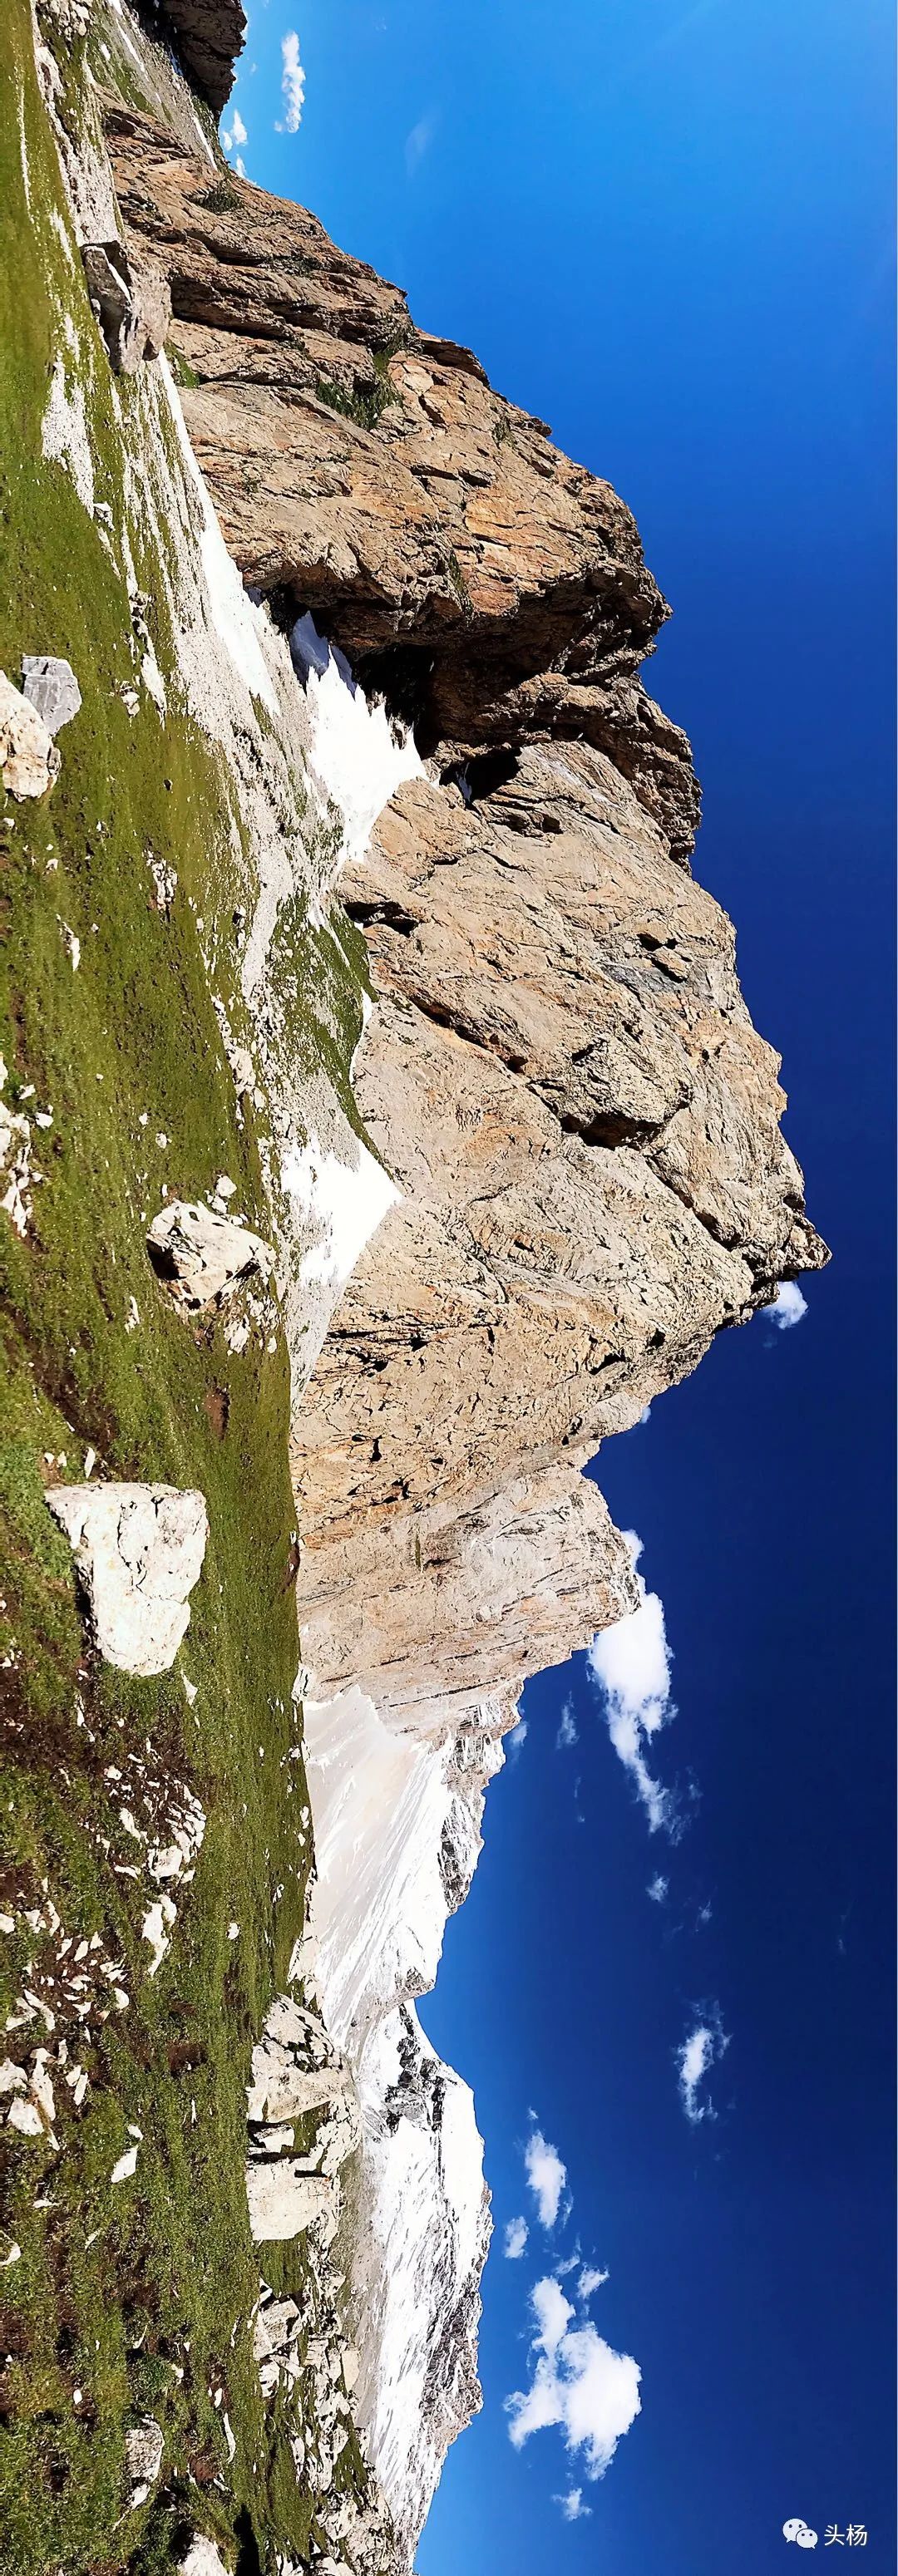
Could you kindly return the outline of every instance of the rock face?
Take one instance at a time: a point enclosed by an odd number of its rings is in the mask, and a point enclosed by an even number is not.
[[[115,373],[133,374],[144,359],[156,357],[164,345],[171,311],[168,287],[159,272],[144,261],[132,257],[120,240],[85,243],[82,254],[90,299],[105,339],[111,364]]]
[[[685,738],[645,696],[637,671],[669,611],[646,567],[634,521],[614,492],[553,448],[544,425],[496,395],[472,353],[414,329],[402,294],[335,248],[314,216],[229,178],[225,190],[210,191],[208,167],[146,119],[109,105],[108,131],[121,208],[135,251],[148,253],[170,281],[174,340],[198,382],[184,393],[185,417],[230,547],[247,578],[267,592],[283,592],[346,652],[365,686],[381,682],[415,720],[421,749],[522,740],[535,724],[562,737],[584,734],[618,759],[681,856],[692,847],[699,800]]]
[[[268,2014],[261,2039],[253,2050],[251,2083],[248,2092],[249,2147],[246,2180],[251,2232],[256,2242],[287,2241],[314,2227],[320,2247],[326,2252],[336,2234],[340,2212],[340,2168],[360,2145],[361,2130],[351,2078],[318,2017],[288,1994],[277,1997]],[[309,2133],[300,2153],[295,2123],[308,2124]]]
[[[528,744],[505,784],[468,805],[459,788],[421,782],[402,787],[382,819],[364,867],[343,878],[344,900],[366,932],[379,1005],[357,1071],[358,1096],[374,1140],[390,1156],[403,1194],[355,1268],[294,1433],[294,1470],[307,1544],[299,1584],[306,1657],[329,1690],[355,1679],[383,1705],[427,1723],[435,1700],[459,1712],[564,1655],[627,1605],[627,1574],[595,1493],[579,1473],[603,1436],[635,1422],[647,1402],[693,1367],[715,1331],[773,1295],[777,1279],[816,1265],[823,1254],[803,1215],[801,1175],[779,1131],[778,1061],[753,1029],[737,987],[731,924],[672,857],[630,787],[592,745]]]
[[[218,114],[230,95],[234,78],[234,64],[243,46],[248,20],[239,0],[161,0],[161,13],[168,22],[185,68],[201,95]]]
[[[170,1669],[190,1622],[189,1597],[202,1569],[209,1528],[203,1494],[160,1485],[109,1483],[96,1485],[48,1488],[45,1501],[72,1545],[98,1651],[115,1667],[146,1678]]]

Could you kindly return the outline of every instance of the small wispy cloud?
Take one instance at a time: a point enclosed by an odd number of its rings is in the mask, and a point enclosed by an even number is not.
[[[656,1872],[646,1889],[651,1902],[662,1906],[666,1901],[669,1893],[669,1879],[660,1872]]]
[[[408,177],[412,178],[422,162],[432,143],[438,121],[435,112],[427,112],[410,131],[405,141],[405,164]]]
[[[503,2250],[506,2258],[513,2261],[518,2260],[523,2256],[528,2241],[529,2231],[527,2223],[523,2216],[517,2216],[507,2223],[505,2229]]]
[[[595,2291],[606,2283],[610,2276],[608,2270],[592,2266],[584,2266],[580,2273],[577,2284],[578,2296],[583,2300],[588,2299]]]
[[[556,1749],[566,1749],[576,1744],[579,1739],[572,1703],[569,1698],[564,1704],[556,1739]]]
[[[244,146],[248,140],[247,129],[236,107],[234,107],[229,128],[221,128],[221,140],[226,152],[230,154],[234,148]]]
[[[696,1920],[696,1928],[705,1928],[712,1921],[713,1911],[711,1903],[706,1901],[699,1909]]]
[[[565,2295],[558,2280],[550,2277],[536,2282],[530,2296],[534,2322],[532,2379],[527,2390],[515,2392],[506,2402],[511,2443],[520,2449],[535,2431],[558,2426],[569,2453],[581,2453],[588,2479],[602,2477],[620,2441],[640,2410],[640,2368],[631,2356],[617,2353],[598,2333],[591,2321],[577,2323],[575,2308]]]
[[[658,1594],[649,1591],[637,1567],[643,1544],[634,1531],[624,1533],[639,1588],[639,1607],[597,1635],[588,1651],[588,1665],[604,1694],[609,1731],[615,1751],[629,1773],[648,1818],[650,1832],[663,1828],[674,1841],[682,1828],[674,1794],[657,1782],[646,1761],[645,1744],[677,1713],[670,1697],[671,1651],[667,1643],[663,1605]]]
[[[284,114],[282,120],[276,121],[275,131],[296,134],[300,125],[304,101],[305,75],[300,59],[299,40],[296,31],[290,30],[284,36],[281,43],[282,63],[281,91],[284,102]]]
[[[705,2010],[704,2017],[698,2020],[676,2053],[677,2075],[681,2103],[686,2117],[691,2125],[697,2125],[707,2119],[714,2120],[717,2115],[710,2098],[701,2091],[713,2066],[720,2061],[729,2045],[729,2035],[724,2031],[719,2006],[715,2004]]]
[[[523,1717],[518,1719],[515,1725],[509,1732],[505,1740],[508,1756],[513,1762],[518,1758],[528,1735],[528,1721]]]
[[[807,1312],[807,1302],[795,1281],[785,1281],[780,1284],[776,1300],[770,1305],[761,1310],[767,1320],[781,1331],[789,1330],[802,1321]]]
[[[559,2505],[565,2519],[571,2522],[590,2517],[592,2509],[584,2502],[582,2487],[573,2487],[565,2493],[554,2497],[553,2501]]]
[[[535,2126],[525,2146],[524,2157],[528,2184],[535,2197],[540,2224],[550,2231],[557,2222],[561,2200],[567,2181],[566,2168],[553,2144],[546,2141],[539,2128]]]

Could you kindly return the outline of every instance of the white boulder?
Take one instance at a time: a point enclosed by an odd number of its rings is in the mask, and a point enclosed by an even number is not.
[[[23,695],[37,711],[48,731],[53,736],[77,714],[82,702],[79,685],[70,663],[64,658],[42,655],[22,657]]]
[[[297,2159],[285,2158],[250,2160],[245,2171],[251,2233],[255,2242],[291,2240],[314,2224],[320,2222],[326,2243],[333,2241],[339,2218],[339,2198],[337,2182],[326,2177],[303,2172]]]
[[[254,1275],[267,1285],[274,1268],[274,1256],[269,1246],[255,1233],[201,1203],[171,1201],[156,1216],[147,1234],[147,1248],[152,1264],[185,1312],[223,1304],[241,1283]]]
[[[202,1493],[168,1486],[124,1483],[50,1487],[44,1499],[72,1545],[98,1650],[109,1663],[135,1676],[150,1677],[170,1669],[189,1624],[189,1595],[200,1576],[208,1535],[208,1518]]]
[[[186,2556],[180,2561],[178,2576],[230,2576],[214,2540],[205,2535],[196,2535],[190,2544]]]
[[[0,774],[4,788],[18,800],[43,797],[58,772],[61,760],[49,729],[37,709],[11,682],[5,672],[0,669]]]

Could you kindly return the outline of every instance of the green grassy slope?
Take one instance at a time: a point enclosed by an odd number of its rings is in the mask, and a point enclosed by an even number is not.
[[[53,2069],[56,2144],[3,2131],[5,2182],[0,2280],[0,2556],[5,2576],[162,2569],[195,2528],[217,2533],[230,2563],[271,2568],[280,2545],[305,2546],[316,2500],[298,2493],[283,2438],[263,2418],[246,2321],[259,2285],[243,2182],[248,2054],[301,1927],[310,1851],[299,1821],[306,1803],[291,1688],[299,1659],[291,1571],[293,1508],[287,1470],[289,1375],[285,1340],[232,1357],[220,1329],[186,1327],[148,1266],[143,1235],[163,1196],[205,1197],[227,1170],[249,1224],[271,1230],[251,1116],[241,1123],[215,1017],[197,922],[217,949],[218,990],[225,1003],[234,888],[232,793],[219,758],[178,709],[164,718],[138,682],[128,590],[66,470],[41,456],[41,426],[64,314],[75,324],[98,498],[119,526],[126,510],[122,455],[138,419],[139,387],[119,380],[120,433],[105,354],[62,232],[65,210],[56,155],[36,85],[27,0],[8,0],[0,16],[0,664],[18,685],[23,652],[65,654],[81,683],[82,709],[60,738],[61,776],[38,805],[0,797],[0,1035],[9,1103],[53,1118],[33,1131],[33,1220],[24,1241],[0,1209],[0,1808],[3,1818],[0,1908],[16,1927],[0,1937],[0,2018],[12,2014],[26,1985],[45,2007],[8,2037],[14,2057],[65,2041],[90,2078],[81,2108]],[[141,1683],[100,1664],[86,1644],[68,1549],[45,1508],[44,1485],[79,1478],[93,1447],[99,1474],[201,1487],[211,1530],[186,1642],[170,1675]],[[150,1890],[125,1872],[136,1856],[120,1808],[161,1818],[171,1783],[189,1786],[208,1816],[194,1880],[180,1891],[171,1947],[155,1979],[140,1926]],[[131,2516],[123,2470],[125,2429],[148,2411],[166,2440],[160,2496]],[[76,1944],[98,1934],[93,1960],[114,1962],[126,2007],[99,1980],[81,2044],[65,1987]],[[145,519],[136,567],[163,665],[167,610],[153,530]],[[111,2184],[131,2123],[142,2132],[134,2178]],[[301,2282],[301,2241],[268,2266],[284,2287]],[[167,913],[150,862],[174,868],[178,885]],[[229,2465],[223,2413],[237,2445]]]

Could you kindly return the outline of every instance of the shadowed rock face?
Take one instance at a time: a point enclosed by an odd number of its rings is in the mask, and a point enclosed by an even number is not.
[[[200,93],[218,114],[224,106],[233,88],[235,62],[243,47],[248,21],[240,0],[160,0],[162,17],[167,21],[186,71]]]

